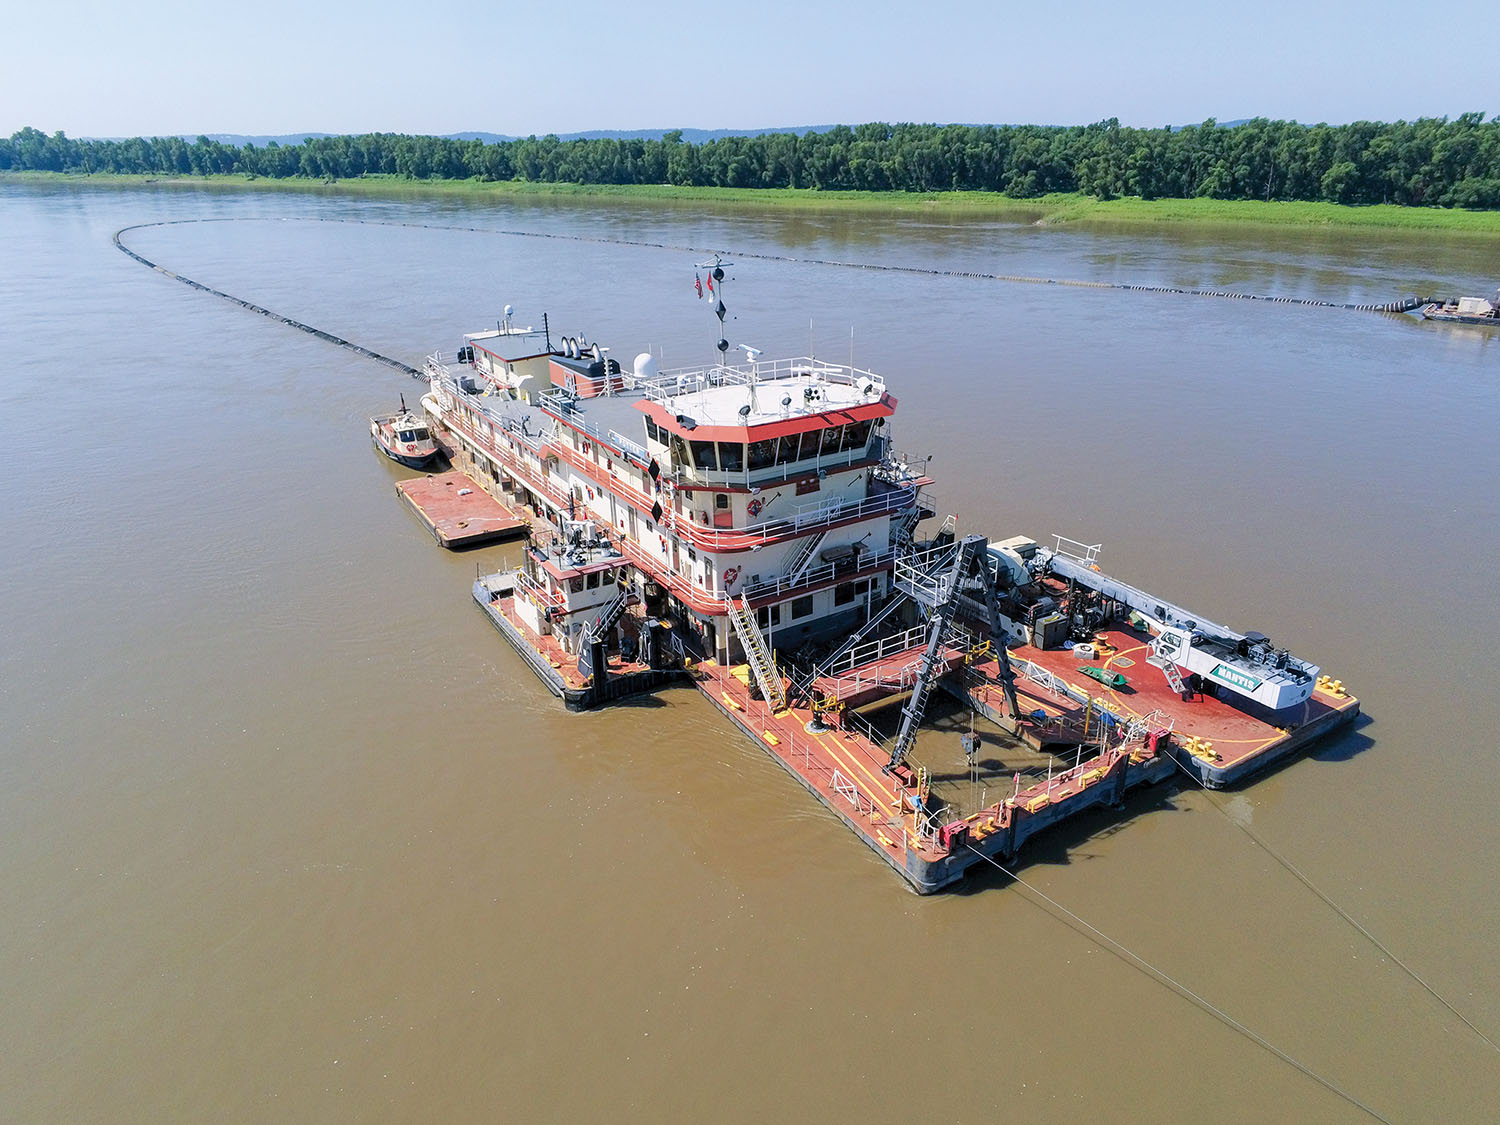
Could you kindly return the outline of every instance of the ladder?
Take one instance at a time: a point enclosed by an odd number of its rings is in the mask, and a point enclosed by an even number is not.
[[[622,586],[618,595],[605,609],[591,627],[589,631],[592,638],[597,641],[603,641],[619,621],[633,599],[633,594],[628,586]]]
[[[1156,666],[1162,670],[1167,681],[1180,698],[1186,693],[1186,686],[1174,661],[1158,653],[1153,645],[1150,654],[1147,658],[1147,663]]]
[[[902,712],[902,720],[889,761],[883,771],[888,773],[903,762],[915,742],[928,698],[937,679],[935,673],[958,603],[956,596],[958,584],[964,576],[984,540],[977,536],[974,541],[965,540],[947,572],[939,577],[929,611],[928,643],[919,664],[911,694]]]
[[[919,504],[915,504],[900,514],[894,521],[895,533],[892,540],[894,546],[899,550],[904,550],[911,547],[913,541],[916,528],[920,522],[923,513]]]
[[[825,530],[817,534],[808,536],[800,541],[786,569],[784,581],[788,584],[794,583],[806,571],[816,549],[826,536],[827,531]]]
[[[742,597],[739,602],[729,598],[729,615],[732,626],[739,637],[746,654],[747,662],[765,700],[773,713],[785,710],[787,703],[783,682],[774,658],[767,645],[750,608],[748,597]]]

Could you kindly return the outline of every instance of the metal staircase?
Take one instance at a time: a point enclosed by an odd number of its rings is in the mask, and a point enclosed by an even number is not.
[[[894,546],[899,552],[910,548],[913,542],[915,531],[921,521],[923,514],[920,504],[916,504],[896,517],[894,535],[892,541]]]
[[[808,536],[800,541],[785,572],[785,580],[788,584],[793,583],[806,571],[816,550],[828,533],[826,529],[816,534]]]
[[[605,609],[595,621],[589,631],[591,638],[596,641],[604,641],[624,614],[633,599],[633,595],[628,586],[622,586],[618,595]]]
[[[783,681],[773,655],[768,647],[749,606],[748,596],[737,601],[729,599],[729,617],[746,653],[747,662],[765,700],[773,713],[786,709],[787,703]]]
[[[1179,697],[1185,696],[1187,690],[1176,663],[1171,659],[1159,653],[1153,642],[1146,662],[1161,669],[1167,681]]]
[[[933,687],[938,677],[934,675],[952,611],[949,607],[946,612],[939,610],[930,617],[928,644],[918,668],[911,694],[902,712],[902,721],[886,772],[902,762],[915,742],[917,730]]]

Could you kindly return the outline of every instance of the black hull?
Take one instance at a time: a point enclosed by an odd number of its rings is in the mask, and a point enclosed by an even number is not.
[[[1424,310],[1423,315],[1425,319],[1436,321],[1484,326],[1500,326],[1500,318],[1492,315],[1469,315],[1436,311],[1430,312]]]
[[[397,453],[388,448],[377,439],[372,438],[373,444],[385,455],[392,460],[406,467],[419,470],[431,466],[439,457],[441,450],[418,457],[409,456]]]

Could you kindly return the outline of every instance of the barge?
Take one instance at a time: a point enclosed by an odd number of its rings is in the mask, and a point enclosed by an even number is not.
[[[900,454],[891,428],[898,401],[878,373],[813,357],[766,361],[744,344],[745,363],[729,363],[721,327],[718,363],[665,372],[645,353],[627,370],[588,340],[511,327],[509,320],[494,331],[467,336],[455,354],[429,356],[423,408],[456,464],[475,481],[536,515],[520,567],[477,579],[474,602],[552,692],[571,709],[596,707],[679,680],[691,684],[921,894],[955,884],[974,863],[1011,860],[1030,836],[1089,807],[1120,804],[1127,790],[1185,772],[1209,788],[1234,784],[1354,720],[1360,704],[1341,684],[1258,633],[1234,631],[1102,573],[1097,545],[959,534],[952,517],[923,539],[918,528],[934,514],[924,462]],[[999,731],[955,740],[928,730],[917,759],[918,739],[935,690],[992,721]],[[712,262],[717,317],[723,323],[723,262]],[[964,760],[942,761],[958,741]]]

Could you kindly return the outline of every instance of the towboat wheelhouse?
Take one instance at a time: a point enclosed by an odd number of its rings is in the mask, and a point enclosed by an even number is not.
[[[857,626],[886,592],[895,544],[925,514],[918,496],[928,481],[891,452],[889,421],[897,405],[880,375],[810,357],[659,372],[652,356],[642,355],[628,374],[600,350],[568,337],[561,353],[548,355],[548,389],[530,391],[526,403],[517,384],[496,379],[476,362],[473,377],[458,377],[436,358],[427,365],[433,388],[423,403],[481,477],[510,487],[557,525],[561,541],[606,542],[630,565],[625,579],[650,614],[673,620],[691,647],[724,664],[742,658],[727,620],[732,610],[753,611],[769,645],[788,648]],[[576,652],[579,620],[556,632]]]

